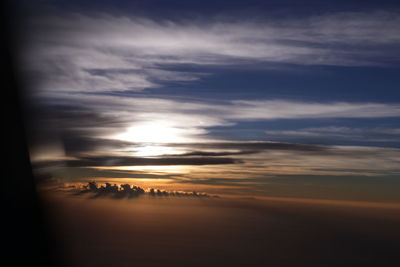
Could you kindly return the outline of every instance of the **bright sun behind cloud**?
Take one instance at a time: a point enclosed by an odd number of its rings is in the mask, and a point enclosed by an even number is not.
[[[191,139],[185,136],[185,129],[177,128],[161,122],[162,123],[145,123],[138,125],[133,126],[129,128],[126,132],[114,136],[115,139],[132,142],[139,143],[180,143],[190,141]]]
[[[161,145],[153,145],[149,144],[151,145],[145,145],[137,146],[133,149],[134,153],[135,156],[144,157],[154,156],[167,155],[174,155],[181,154],[185,152],[177,148],[169,146]]]
[[[193,142],[195,139],[190,135],[197,134],[196,129],[188,129],[174,126],[170,123],[164,122],[148,122],[132,126],[122,133],[112,136],[112,139],[115,139],[134,143],[134,147],[131,150],[135,156],[155,156],[177,154],[185,153],[182,150],[166,144],[175,143]]]

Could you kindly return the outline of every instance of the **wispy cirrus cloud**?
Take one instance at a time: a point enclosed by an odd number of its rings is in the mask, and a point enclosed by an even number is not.
[[[316,103],[278,100],[252,101],[226,101],[208,102],[141,97],[127,97],[104,95],[89,95],[75,94],[66,96],[55,104],[46,107],[35,128],[42,133],[37,135],[46,142],[51,141],[51,136],[60,138],[64,146],[64,151],[68,153],[76,151],[99,149],[111,152],[110,148],[116,149],[121,153],[133,144],[160,142],[165,143],[184,142],[188,143],[221,140],[213,136],[213,127],[231,126],[246,121],[255,121],[284,119],[359,118],[395,118],[400,116],[400,104],[370,103]],[[355,134],[354,130],[343,128],[337,128],[305,129],[295,132],[271,130],[265,129],[268,137],[280,135],[288,137],[299,136],[317,137],[318,135],[333,136]],[[362,130],[357,131],[360,136]]]
[[[206,177],[241,179],[252,177],[263,178],[267,174],[307,174],[322,175],[336,173],[347,175],[366,170],[361,175],[380,174],[398,175],[399,151],[395,149],[327,147],[283,143],[226,141],[213,135],[213,127],[230,126],[251,121],[269,121],[282,119],[373,118],[400,118],[400,103],[356,102],[311,102],[276,99],[238,100],[179,98],[154,96],[149,89],[161,88],[168,83],[191,83],[208,77],[207,67],[252,67],[294,64],[299,65],[346,66],[389,66],[398,63],[400,36],[398,10],[328,14],[298,19],[280,19],[256,18],[245,21],[232,19],[159,20],[132,16],[118,16],[103,14],[68,14],[32,18],[24,44],[28,44],[21,62],[36,97],[37,103],[44,111],[37,126],[39,139],[51,149],[63,152],[49,155],[43,162],[52,158],[54,163],[64,163],[72,169],[111,167],[106,175],[121,175],[119,167],[161,165],[191,165],[191,173],[177,178],[192,181]],[[305,129],[304,135],[339,134],[333,129]],[[139,156],[142,147],[148,152],[155,148],[161,155]],[[156,138],[149,138],[154,132],[163,143],[162,147],[154,147]],[[150,171],[143,169],[131,174],[145,176]],[[171,131],[174,138],[165,138]],[[49,136],[58,137],[55,143]],[[165,154],[167,147],[174,149]],[[123,172],[124,179],[130,175]],[[46,148],[42,142],[39,147]]]
[[[397,60],[400,52],[396,48],[400,42],[399,15],[395,9],[390,11],[348,12],[322,15],[299,19],[276,19],[260,18],[244,21],[230,18],[186,20],[157,20],[134,16],[117,16],[106,14],[72,14],[53,16],[35,17],[30,23],[27,42],[29,46],[23,62],[27,67],[33,80],[40,76],[36,89],[47,92],[73,92],[136,91],[163,86],[165,81],[189,82],[203,78],[206,73],[172,69],[171,67],[190,65],[205,66],[209,65],[220,66],[235,65],[247,63],[318,65],[351,66],[364,66],[389,65]]]
[[[400,117],[400,104],[396,103],[356,102],[312,102],[283,100],[277,99],[255,100],[245,100],[196,101],[188,99],[175,99],[151,97],[123,96],[80,94],[63,94],[57,102],[66,104],[71,103],[78,106],[90,108],[100,114],[119,115],[127,115],[132,112],[137,114],[138,121],[142,118],[150,118],[154,119],[174,114],[176,119],[183,119],[187,116],[193,116],[195,123],[203,122],[204,126],[209,126],[229,124],[228,120],[253,120],[290,119],[315,118],[373,118],[396,117]]]
[[[242,66],[254,63],[264,63],[268,65],[281,64],[356,66],[389,64],[388,57],[399,54],[395,48],[400,41],[399,21],[396,10],[328,14],[299,19],[287,19],[283,20],[263,18],[243,20],[237,20],[227,17],[190,20],[158,20],[134,16],[118,16],[106,14],[63,14],[59,16],[36,17],[31,20],[22,62],[35,94],[39,95],[39,103],[53,105],[53,118],[44,117],[47,131],[52,131],[53,136],[61,136],[66,151],[80,145],[86,146],[91,143],[77,142],[73,136],[78,136],[87,141],[88,137],[103,138],[125,133],[147,124],[167,124],[164,128],[179,134],[185,141],[211,140],[210,127],[229,126],[245,121],[285,119],[322,118],[369,118],[398,117],[400,113],[400,104],[335,102],[327,103],[292,101],[274,99],[242,101],[199,101],[151,97],[138,97],[134,95],[110,96],[101,93],[119,91],[135,92],[163,86],[165,82],[193,82],[210,74],[194,71],[186,71],[182,66],[192,65],[201,66]],[[53,130],[51,124],[58,125]]]

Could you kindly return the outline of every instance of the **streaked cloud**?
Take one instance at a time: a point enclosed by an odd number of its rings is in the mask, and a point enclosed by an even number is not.
[[[29,71],[31,79],[37,82],[37,89],[46,92],[68,92],[139,91],[149,88],[162,87],[165,81],[182,82],[190,82],[203,78],[208,73],[179,70],[170,66],[204,65],[222,66],[265,63],[269,65],[282,64],[353,66],[389,66],[396,61],[399,51],[393,48],[400,44],[399,13],[392,11],[347,12],[322,15],[300,19],[277,19],[259,18],[240,20],[227,17],[188,20],[158,20],[134,16],[116,16],[108,14],[71,14],[37,17],[30,22],[26,43],[29,43],[23,63]],[[45,80],[36,81],[38,75]]]
[[[357,141],[394,142],[398,142],[400,139],[400,129],[398,128],[377,127],[359,128],[354,127],[334,126],[329,126],[327,127],[315,127],[305,128],[294,130],[269,130],[265,131],[265,132],[269,138],[274,138],[278,137],[283,138],[307,138],[311,139],[315,138],[322,139],[320,138],[331,139],[343,140],[352,141]]]
[[[213,136],[212,127],[220,127],[236,125],[246,121],[289,119],[353,118],[400,117],[400,104],[366,103],[313,103],[277,100],[253,101],[228,101],[208,102],[177,100],[156,98],[145,98],[123,97],[103,95],[86,95],[74,94],[57,100],[61,105],[46,106],[47,111],[36,124],[35,128],[41,133],[37,135],[37,146],[59,148],[61,143],[64,147],[64,153],[57,153],[66,156],[71,155],[76,156],[76,152],[85,153],[110,153],[119,156],[135,151],[136,155],[147,156],[166,154],[193,153],[180,148],[167,147],[167,143],[177,143],[216,142],[225,140]],[[283,135],[290,136],[306,135],[310,137],[323,133],[327,135],[338,135],[339,129],[345,130],[345,128],[308,129],[297,132],[279,132],[265,129],[269,136]],[[166,145],[159,146],[160,142]],[[154,150],[151,154],[150,148]],[[146,148],[147,153],[143,154]]]
[[[82,157],[78,159],[74,159],[66,160],[59,162],[49,162],[55,164],[59,163],[63,163],[70,167],[92,167],[125,166],[148,166],[171,165],[202,165],[225,164],[233,164],[240,161],[233,159],[229,158],[215,157],[176,157],[148,158],[130,157],[102,156],[104,157],[99,156],[97,157]]]
[[[24,52],[20,62],[33,96],[32,105],[36,105],[37,118],[32,137],[32,162],[36,168],[52,174],[63,168],[64,176],[166,180],[187,185],[198,184],[243,188],[253,193],[268,184],[268,179],[289,175],[340,176],[397,177],[400,173],[400,149],[392,148],[299,144],[285,139],[280,142],[267,142],[269,136],[317,138],[321,136],[350,139],[380,136],[397,138],[400,129],[393,127],[370,128],[366,134],[363,128],[338,126],[300,127],[296,130],[281,130],[261,125],[262,141],[247,141],[236,139],[231,135],[217,136],[215,128],[224,129],[251,122],[286,120],[349,119],[396,119],[400,117],[400,102],[356,102],[353,98],[342,101],[311,101],[271,98],[258,92],[253,99],[242,100],[206,99],[195,93],[176,95],[161,92],[169,85],[190,85],[213,75],[213,69],[239,69],[278,68],[285,71],[294,66],[317,66],[390,68],[399,63],[400,19],[398,10],[334,13],[302,18],[250,18],[245,20],[229,17],[201,18],[189,20],[159,20],[132,15],[90,14],[64,14],[32,18],[27,29]],[[252,89],[243,86],[243,92]]]

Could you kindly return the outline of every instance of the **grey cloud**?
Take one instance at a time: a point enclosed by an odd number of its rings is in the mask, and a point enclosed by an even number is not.
[[[79,157],[84,153],[91,153],[104,154],[134,150],[138,143],[113,139],[109,137],[124,132],[130,127],[137,124],[150,122],[156,125],[160,123],[167,123],[189,137],[193,137],[194,142],[188,141],[184,144],[164,144],[185,148],[186,156],[203,156],[207,157],[252,154],[264,150],[272,149],[322,152],[327,149],[323,147],[292,144],[260,142],[221,142],[212,139],[212,131],[208,129],[213,126],[223,126],[230,125],[247,120],[261,120],[291,118],[330,118],[335,116],[348,118],[361,117],[398,117],[400,113],[400,108],[399,104],[359,103],[309,103],[274,100],[266,101],[244,101],[210,103],[152,98],[132,98],[103,95],[73,95],[59,101],[57,105],[41,105],[33,124],[30,136],[34,141],[34,146],[43,146],[53,142],[62,146],[62,152],[64,156]],[[297,133],[281,132],[282,136],[297,136],[301,134],[307,134],[311,139],[322,133],[326,136],[343,134],[353,137],[362,133],[343,128],[309,129]],[[396,138],[396,129],[379,129],[386,132],[385,137]],[[278,132],[269,132],[269,136],[276,136]],[[233,149],[238,151],[228,151]]]
[[[248,152],[252,152],[270,150],[285,150],[296,151],[313,152],[317,152],[326,151],[328,148],[324,146],[317,145],[299,144],[284,143],[274,142],[243,142],[237,141],[239,142],[221,142],[199,143],[194,143],[186,144],[187,146],[196,148],[230,149],[237,149],[245,153]]]
[[[256,184],[268,184],[271,180],[273,181],[275,177],[276,176],[269,176],[271,177],[257,178],[250,178],[252,177],[246,178],[214,178],[192,179],[178,179],[174,181],[175,183],[194,184],[216,185],[234,186],[241,187],[246,187],[246,185],[254,186]]]
[[[234,179],[226,178],[216,178],[177,180],[176,183],[194,184],[214,186],[230,186],[229,192],[236,194],[248,194],[264,196],[272,196],[303,197],[326,199],[331,196],[335,198],[339,195],[345,199],[371,200],[382,201],[382,199],[391,202],[399,202],[399,196],[398,191],[400,187],[399,174],[379,173],[379,176],[368,176],[356,173],[351,175],[331,174],[317,175],[313,174],[301,175],[273,175],[256,178],[247,177],[242,179],[238,178]]]
[[[204,165],[227,164],[233,164],[240,163],[240,160],[230,158],[216,157],[172,157],[152,158],[130,157],[106,156],[102,157],[98,156],[96,157],[81,157],[76,159],[72,159],[61,161],[56,161],[38,162],[33,166],[37,168],[56,165],[63,164],[69,167],[101,167],[124,166],[138,166],[161,165]]]
[[[190,152],[174,155],[165,155],[162,157],[140,157],[118,156],[92,156],[94,157],[82,156],[86,153],[97,151],[101,153],[100,147],[104,147],[103,140],[99,139],[91,139],[93,143],[88,142],[89,139],[80,139],[77,137],[69,144],[65,143],[66,147],[70,146],[68,155],[77,159],[70,159],[36,162],[34,167],[38,168],[50,166],[87,167],[118,166],[135,166],[158,165],[204,165],[227,164],[235,164],[242,163],[242,160],[235,158],[229,158],[224,156],[236,156],[253,154],[271,150],[279,150],[316,154],[334,154],[329,147],[316,145],[299,144],[264,142],[227,142],[195,143],[173,144],[165,144],[169,146],[186,148]],[[127,145],[131,146],[135,144],[129,143],[110,141],[108,150],[114,151]]]
[[[97,138],[82,136],[76,134],[65,134],[60,136],[61,140],[64,145],[65,152],[67,156],[75,156],[81,153],[90,152],[112,151],[116,151],[121,150],[134,145],[134,143],[117,140]]]
[[[216,195],[212,196],[205,193],[199,193],[195,191],[190,192],[178,191],[169,191],[151,188],[147,192],[145,189],[138,186],[127,184],[113,184],[113,185],[109,182],[107,182],[103,185],[98,185],[95,181],[91,181],[87,184],[80,188],[78,187],[72,186],[68,188],[63,187],[55,188],[56,189],[66,189],[74,195],[81,195],[89,193],[89,197],[93,199],[101,197],[110,197],[115,199],[128,198],[135,198],[144,195],[148,195],[151,197],[194,197],[199,198],[220,197]]]
[[[362,141],[366,141],[385,142],[389,142],[393,141],[395,142],[400,140],[400,129],[396,128],[385,128],[381,127],[367,128],[356,128],[348,127],[332,126],[327,127],[322,127],[306,128],[295,130],[267,130],[266,133],[269,138],[278,138],[276,137],[285,138],[310,138],[343,140]]]
[[[254,150],[245,150],[243,151],[238,151],[234,152],[230,151],[214,152],[206,151],[194,151],[182,154],[179,154],[179,156],[223,156],[236,155],[240,155],[253,154],[258,152],[260,151]],[[194,144],[193,146],[195,147],[199,147],[198,145]],[[213,147],[215,148],[219,147],[217,146]],[[177,146],[180,146],[178,145],[174,144]]]
[[[119,178],[123,178],[158,179],[156,180],[165,179],[175,179],[181,176],[180,174],[176,174],[160,173],[159,174],[153,173],[144,173],[143,171],[127,170],[120,170],[99,168],[85,167],[75,167],[73,168],[66,166],[66,164],[60,161],[52,162],[49,161],[45,162],[32,163],[34,168],[37,172],[45,172],[52,173],[54,177],[58,177],[61,180],[65,179],[70,180],[86,178],[100,177],[110,179]]]
[[[129,144],[123,141],[98,138],[94,138],[100,133],[104,134],[115,129],[124,128],[125,122],[118,119],[103,112],[95,112],[89,108],[85,108],[76,103],[73,105],[50,105],[41,103],[37,106],[33,100],[30,104],[35,105],[32,109],[27,120],[28,136],[32,151],[47,147],[50,149],[55,146],[66,156],[74,156],[80,152],[85,152],[101,148],[104,150],[125,147]],[[35,160],[35,155],[32,159]]]
[[[398,117],[400,113],[400,104],[366,103],[359,103],[339,102],[325,103],[276,100],[248,101],[239,100],[232,103],[236,106],[239,107],[235,113],[226,115],[229,118],[240,120],[255,119],[274,119],[297,118],[368,118],[391,117]]]

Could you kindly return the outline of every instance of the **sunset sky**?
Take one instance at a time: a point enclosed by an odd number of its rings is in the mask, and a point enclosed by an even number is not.
[[[156,187],[174,190],[199,191],[219,195],[269,197],[285,197],[400,202],[400,61],[400,9],[389,2],[377,5],[364,0],[361,7],[356,1],[336,1],[329,4],[322,1],[307,1],[301,5],[287,1],[168,1],[103,1],[42,1],[34,7],[28,2],[21,23],[19,64],[27,87],[31,152],[31,160],[37,174],[49,173],[61,183],[77,183],[92,180],[138,184],[145,188]]]

